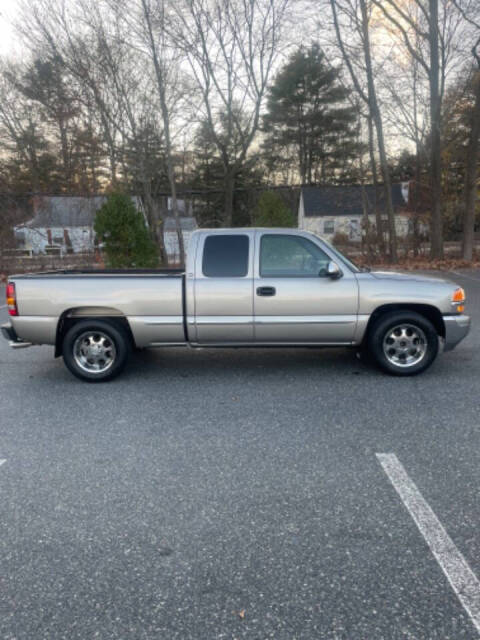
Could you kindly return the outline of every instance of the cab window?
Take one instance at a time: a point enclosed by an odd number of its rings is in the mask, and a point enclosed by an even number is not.
[[[262,235],[260,253],[260,276],[265,277],[315,277],[327,275],[327,267],[330,260],[329,256],[315,244],[309,240],[300,236],[275,234],[269,235]]]
[[[237,234],[233,235],[216,234],[207,237],[204,244],[202,270],[204,275],[208,277],[246,277],[248,270],[249,246],[249,236]]]

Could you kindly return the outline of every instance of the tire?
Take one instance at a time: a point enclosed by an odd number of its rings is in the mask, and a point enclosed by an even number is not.
[[[129,337],[122,327],[107,320],[86,320],[76,323],[66,334],[63,341],[63,357],[65,365],[76,377],[89,382],[104,382],[112,379],[119,375],[125,366],[131,351],[131,346]]]
[[[400,376],[410,376],[419,374],[431,366],[438,353],[439,347],[439,338],[435,328],[429,320],[417,312],[411,311],[393,311],[382,316],[375,322],[368,334],[367,343],[368,354],[378,367],[389,374]]]

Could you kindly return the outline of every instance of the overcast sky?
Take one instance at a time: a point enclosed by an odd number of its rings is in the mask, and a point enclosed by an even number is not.
[[[13,32],[10,24],[18,9],[19,0],[0,0],[0,54],[5,54],[10,52],[14,46],[14,41]]]

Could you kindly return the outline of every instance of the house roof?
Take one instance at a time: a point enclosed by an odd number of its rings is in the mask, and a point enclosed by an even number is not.
[[[183,231],[191,231],[195,230],[198,226],[194,217],[188,216],[181,216],[180,221],[181,227]],[[176,232],[176,224],[174,216],[167,216],[164,220],[163,228],[165,232]]]
[[[92,227],[96,213],[107,199],[107,196],[93,196],[89,197],[75,196],[37,196],[34,200],[34,209],[35,217],[24,225],[31,228],[68,227]],[[139,198],[135,196],[132,199],[138,208],[140,204]]]
[[[349,216],[363,216],[362,193],[362,185],[343,185],[341,186],[308,186],[302,187],[302,191],[305,217],[313,217],[347,215]],[[400,182],[392,185],[392,197],[394,209],[406,208],[407,202],[404,196],[405,190]],[[364,185],[368,208],[372,214],[375,210],[375,189],[373,185]],[[385,210],[385,191],[382,185],[378,189],[377,204],[380,210]]]

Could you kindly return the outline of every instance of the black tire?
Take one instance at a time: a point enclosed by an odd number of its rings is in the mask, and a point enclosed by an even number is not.
[[[389,374],[400,376],[410,376],[419,374],[431,366],[438,353],[439,347],[439,339],[436,329],[428,319],[415,311],[393,311],[379,317],[369,331],[366,343],[368,354],[377,366]]]
[[[81,321],[72,326],[66,334],[63,341],[63,357],[65,365],[76,377],[89,382],[104,382],[112,379],[121,373],[125,366],[131,351],[131,341],[123,328],[111,321],[90,319]],[[101,353],[93,355],[90,359],[81,351],[82,347],[88,351],[89,347],[99,349],[103,349],[104,361],[98,359],[103,357]],[[99,367],[99,371],[89,370],[94,368],[96,361]],[[83,334],[85,341],[80,340]],[[92,336],[90,342],[88,336]],[[80,362],[83,361],[83,368]]]

